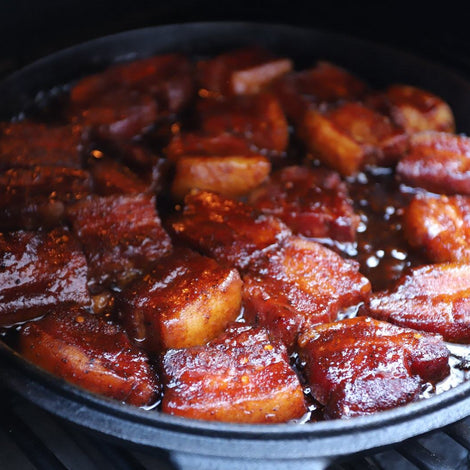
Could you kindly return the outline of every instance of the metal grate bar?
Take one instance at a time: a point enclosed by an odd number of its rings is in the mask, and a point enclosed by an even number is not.
[[[36,470],[36,468],[21,451],[11,439],[9,435],[0,428],[0,456],[1,468],[4,470],[14,470],[18,469],[27,470]]]
[[[396,450],[403,455],[408,460],[414,464],[419,470],[455,470],[455,468],[447,463],[442,457],[427,449],[415,440],[404,442]]]

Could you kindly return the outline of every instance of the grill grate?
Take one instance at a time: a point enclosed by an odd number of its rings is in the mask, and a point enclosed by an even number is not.
[[[109,470],[178,470],[171,462],[168,454],[162,450],[161,455],[149,454],[143,451],[131,450],[106,441],[53,416],[21,398],[0,389],[0,469],[5,470],[98,470],[105,468]],[[407,441],[390,449],[366,456],[355,457],[330,465],[327,470],[464,470],[470,468],[470,417],[442,430]]]

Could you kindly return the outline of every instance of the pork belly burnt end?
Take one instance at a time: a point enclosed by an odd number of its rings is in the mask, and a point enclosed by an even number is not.
[[[183,200],[185,195],[192,189],[198,189],[216,192],[224,196],[236,198],[244,196],[257,187],[268,177],[271,169],[271,163],[267,158],[261,155],[237,155],[239,156],[184,156],[179,158],[175,165],[175,175],[172,182],[171,193],[176,200]]]
[[[438,333],[447,341],[470,343],[470,265],[458,263],[442,263],[415,268],[401,278],[392,289],[372,294],[370,302],[369,315],[379,320],[383,320],[400,326],[433,333]]]
[[[191,418],[231,422],[260,423],[273,423],[282,422],[301,417],[306,411],[303,392],[297,376],[290,366],[286,349],[281,345],[271,340],[265,329],[242,325],[233,325],[225,334],[206,345],[176,350],[170,350],[164,355],[163,364],[164,395],[161,408],[164,412]]]
[[[318,108],[323,104],[355,100],[362,98],[368,89],[368,85],[346,69],[326,61],[319,61],[314,67],[304,70],[292,72],[282,76],[272,84],[271,91],[277,96],[288,119],[296,125],[300,124],[306,111],[310,108]]]
[[[184,210],[172,221],[172,230],[178,239],[206,255],[214,258],[222,264],[234,267],[242,271],[247,266],[249,262],[267,248],[278,243],[282,239],[291,234],[290,230],[277,218],[262,214],[251,206],[235,200],[223,197],[215,193],[204,191],[193,191],[186,196]]]
[[[155,204],[155,199],[152,195],[138,194],[136,195],[114,195],[105,197],[91,196],[68,208],[68,215],[72,223],[73,231],[82,244],[86,255],[89,267],[89,287],[93,293],[99,292],[102,288],[116,285],[122,287],[149,268],[162,256],[171,251],[171,240],[161,225]]]
[[[412,86],[404,84],[395,84],[389,87],[382,93],[373,93],[366,101],[373,106],[390,117],[394,123],[404,130],[408,135],[427,130],[445,132],[455,132],[455,120],[450,106],[440,97],[428,91]]]
[[[120,313],[121,319],[130,337],[136,339],[147,351],[156,354],[170,348],[183,348],[203,344],[220,334],[228,324],[236,319],[241,310],[241,290],[242,282],[236,269],[223,268],[214,260],[198,254],[188,249],[176,249],[173,253],[156,262],[151,272],[119,294],[117,309]]]
[[[368,165],[387,165],[395,163],[407,149],[407,139],[405,133],[396,127],[386,116],[379,113],[359,102],[348,102],[331,107],[325,110],[310,109],[306,114],[300,128],[300,135],[306,147],[312,154],[326,165],[338,171],[345,176],[351,176],[362,170]]]
[[[197,69],[199,85],[204,90],[209,92],[223,95],[238,94],[256,94],[268,86],[270,82],[292,70],[293,65],[290,59],[277,57],[267,50],[257,46],[237,49],[219,55],[213,58],[197,61]]]
[[[428,196],[415,197],[405,209],[403,224],[405,237],[411,246],[421,249],[432,262],[459,261],[465,261],[470,260],[470,198],[466,196],[442,196],[438,197]]]
[[[117,326],[80,308],[74,308],[55,310],[45,318],[29,323],[22,327],[19,340],[19,351],[27,359],[44,369],[72,383],[99,394],[134,405],[143,406],[155,402],[159,395],[159,383],[145,353],[131,344],[124,332]]]
[[[198,100],[196,107],[202,131],[214,135],[229,133],[246,139],[260,151],[270,152],[274,155],[282,154],[286,150],[289,140],[289,130],[286,118],[279,102],[276,97],[269,93],[261,93],[255,95],[237,96],[220,100],[212,98],[207,98]]]
[[[87,265],[85,257],[78,243],[67,230],[59,228],[49,232],[40,232],[36,233],[22,231],[0,234],[0,326],[8,326],[45,315],[52,309],[64,304],[76,304],[82,306],[88,306],[91,301],[87,288]]]
[[[326,418],[345,418],[372,413],[405,404],[416,399],[426,383],[435,384],[446,377],[450,372],[448,361],[449,351],[439,336],[420,333],[366,317],[357,317],[315,327],[301,338],[300,356],[305,364],[304,370],[314,398],[326,407],[324,413]]]
[[[194,92],[194,78],[193,67],[188,58],[179,54],[165,54],[112,66],[102,72],[88,76],[79,81],[71,90],[70,97],[73,108],[87,108],[96,100],[110,91],[121,90],[143,91],[151,95],[157,104],[159,113],[171,114],[179,112],[188,104]]]
[[[436,193],[451,194],[465,194],[470,195],[470,138],[462,135],[454,135],[449,133],[429,131],[415,134],[410,139],[410,150],[398,164],[396,169],[399,180],[409,185],[423,188]]]
[[[359,264],[345,260],[333,251],[315,242],[293,236],[281,241],[280,246],[266,252],[252,263],[243,279],[243,295],[246,319],[267,328],[273,336],[280,339],[291,351],[294,347],[298,334],[312,325],[333,321],[340,310],[359,304],[367,299],[371,288],[370,282],[358,272]]]
[[[81,151],[82,153],[81,130],[78,126],[64,125],[48,125],[31,121],[20,121],[20,122],[0,124],[0,170],[11,168],[30,168],[36,166],[54,166],[81,169],[82,160]]]
[[[276,216],[285,222],[293,232],[307,237],[324,238],[329,238],[340,241],[354,241],[359,223],[359,216],[354,213],[352,202],[349,197],[347,186],[341,179],[338,173],[326,169],[295,166],[290,166],[274,172],[268,181],[250,195],[249,202],[262,212],[268,214]]]
[[[57,225],[62,221],[66,205],[81,199],[90,193],[92,189],[90,174],[84,170],[61,167],[36,167],[34,168],[12,168],[0,173],[0,193],[2,197],[0,201],[0,229],[32,229],[41,227],[51,228]]]

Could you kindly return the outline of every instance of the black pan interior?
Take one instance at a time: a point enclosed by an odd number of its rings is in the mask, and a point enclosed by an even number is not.
[[[353,453],[392,444],[454,422],[470,414],[470,383],[463,384],[450,391],[423,401],[367,417],[301,425],[240,425],[189,420],[126,406],[81,390],[37,369],[0,342],[2,364],[0,375],[5,383],[24,396],[46,409],[66,419],[107,437],[133,444],[216,457],[295,460],[299,463]],[[102,38],[70,48],[43,59],[10,76],[0,84],[0,119],[8,119],[27,109],[31,102],[39,103],[49,92],[87,74],[104,68],[109,64],[159,53],[180,51],[192,55],[212,55],[229,49],[246,45],[260,44],[279,54],[293,57],[298,68],[313,65],[317,60],[326,59],[348,68],[378,88],[394,82],[409,83],[429,90],[443,97],[453,108],[459,132],[470,133],[470,84],[452,70],[397,50],[349,37],[323,31],[273,24],[213,22],[161,26],[126,32]]]

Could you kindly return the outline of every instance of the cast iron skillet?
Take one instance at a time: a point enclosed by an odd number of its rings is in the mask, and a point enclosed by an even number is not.
[[[290,468],[303,469],[324,468],[337,458],[390,445],[452,423],[470,415],[470,381],[449,391],[425,400],[366,417],[306,424],[249,425],[190,420],[125,405],[90,393],[52,376],[26,361],[0,341],[0,379],[16,392],[49,411],[102,436],[131,446],[136,445],[157,451],[163,449],[169,451],[173,462],[180,468],[241,469]],[[348,68],[378,87],[394,82],[404,82],[425,88],[443,97],[452,106],[460,132],[470,133],[470,83],[455,73],[438,65],[401,52],[352,38],[321,31],[281,25],[219,22],[170,25],[131,31],[91,41],[49,56],[12,75],[0,84],[0,118],[6,119],[20,112],[32,99],[41,100],[42,92],[103,68],[113,62],[148,56],[152,54],[176,51],[192,54],[213,54],[244,45],[261,44],[280,54],[294,58],[298,67],[313,65],[317,59],[326,59]]]

